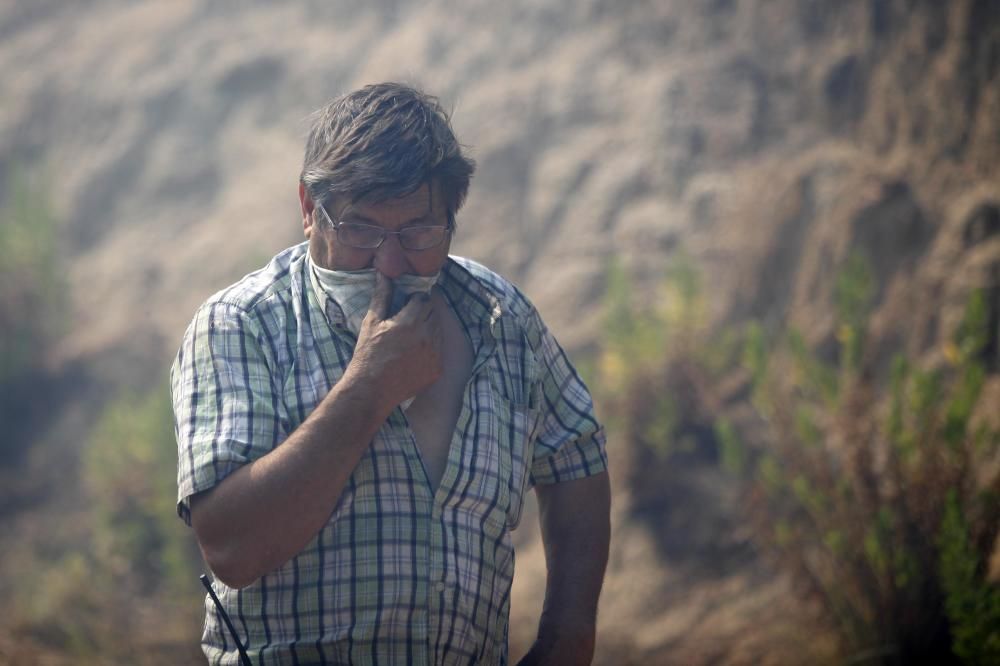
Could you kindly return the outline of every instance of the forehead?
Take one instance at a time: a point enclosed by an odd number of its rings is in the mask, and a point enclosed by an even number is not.
[[[440,212],[438,203],[441,197],[432,196],[432,190],[427,184],[423,184],[418,189],[411,193],[400,197],[378,202],[367,202],[363,201],[349,202],[341,208],[340,213],[341,218],[359,218],[366,221],[384,226],[393,226],[420,219],[431,217]]]

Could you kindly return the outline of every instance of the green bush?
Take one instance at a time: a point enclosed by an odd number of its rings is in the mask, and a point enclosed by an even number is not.
[[[93,538],[94,553],[109,573],[132,580],[143,593],[161,590],[196,590],[199,563],[192,534],[176,516],[176,447],[171,406],[168,392],[164,386],[139,397],[129,395],[109,404],[93,432],[83,462],[83,476],[87,491],[92,500],[95,523]]]
[[[162,650],[173,641],[179,646],[196,646],[201,589],[197,579],[202,563],[192,534],[175,515],[175,446],[171,407],[165,386],[144,394],[127,393],[108,404],[81,448],[80,466],[86,510],[78,519],[86,522],[86,536],[70,549],[42,556],[19,583],[16,626],[42,644],[72,657],[75,663],[148,663],[136,658],[150,649]]]
[[[965,519],[957,493],[953,491],[948,494],[939,538],[941,579],[946,595],[945,609],[952,628],[954,652],[967,664],[1000,664],[1000,589],[983,583],[983,561],[980,551],[970,542],[968,525]]]
[[[4,607],[8,617],[3,627],[15,638],[25,637],[29,644],[79,663],[191,663],[187,657],[177,659],[151,656],[168,652],[187,655],[196,650],[201,591],[197,578],[201,565],[194,538],[175,514],[176,447],[168,392],[165,386],[141,395],[127,391],[104,406],[92,430],[58,455],[79,457],[79,476],[83,490],[80,504],[37,533],[34,544],[10,563],[19,574],[9,580],[11,599]],[[48,376],[45,363],[52,344],[63,330],[66,285],[57,250],[59,228],[43,194],[23,173],[12,176],[0,213],[0,415],[6,419],[3,427],[22,426],[24,445],[46,450],[57,445],[34,427],[51,420],[47,389],[59,369]],[[53,457],[50,450],[40,460]]]
[[[1000,487],[1000,477],[981,478],[1000,446],[1000,431],[975,415],[985,412],[981,393],[988,377],[979,357],[987,342],[987,309],[983,294],[974,293],[948,352],[949,366],[929,370],[902,356],[895,358],[887,385],[879,385],[871,372],[866,330],[875,286],[866,260],[855,255],[845,263],[834,287],[837,351],[834,362],[821,358],[794,329],[770,335],[753,322],[740,335],[728,330],[708,335],[698,324],[664,316],[665,308],[642,313],[629,303],[630,290],[619,273],[608,292],[609,334],[602,352],[616,362],[598,366],[598,384],[615,387],[605,402],[611,418],[627,424],[622,433],[631,445],[672,455],[692,409],[678,409],[676,395],[659,395],[649,387],[666,386],[657,377],[696,376],[683,390],[697,410],[715,412],[714,444],[719,462],[744,488],[746,518],[755,526],[757,547],[788,570],[804,595],[820,601],[840,639],[844,654],[858,663],[924,663],[928,660],[998,663],[1000,634],[1000,589],[986,581],[986,567],[1000,522],[1000,499],[982,489]],[[688,304],[698,302],[697,290],[677,287],[697,280],[667,282],[674,294],[688,294]],[[732,388],[741,376],[746,391]],[[654,346],[649,330],[658,331]]]
[[[983,423],[973,424],[986,375],[977,357],[985,342],[982,294],[973,295],[954,344],[954,366],[946,369],[922,370],[903,357],[895,358],[886,401],[879,399],[880,389],[861,371],[869,271],[854,259],[844,269],[852,275],[838,280],[840,368],[827,366],[794,335],[769,350],[769,358],[762,362],[759,336],[752,330],[747,343],[747,371],[754,379],[754,392],[768,407],[760,449],[770,473],[746,478],[764,499],[751,507],[755,522],[765,535],[769,525],[781,525],[759,543],[779,558],[830,611],[848,653],[873,655],[884,663],[906,663],[933,655],[940,659],[950,652],[972,663],[984,663],[997,657],[1000,623],[984,620],[1000,601],[1000,589],[987,583],[982,563],[989,557],[1000,512],[1000,503],[976,486],[977,463],[994,455],[999,433]],[[761,365],[796,369],[792,374],[766,371]]]
[[[57,256],[57,240],[58,226],[41,189],[34,186],[24,174],[17,172],[8,180],[6,201],[0,210],[0,386],[16,379],[41,363],[48,343],[59,333],[62,320],[60,316],[64,303],[64,283]]]
[[[679,350],[692,351],[702,348],[696,343],[705,326],[705,308],[701,293],[700,278],[690,258],[679,252],[670,262],[663,279],[652,297],[637,294],[625,267],[616,258],[610,262],[604,299],[605,320],[600,351],[595,362],[584,360],[582,365],[599,402],[608,407],[604,413],[610,428],[648,448],[656,458],[663,460],[676,452],[690,450],[693,445],[689,439],[672,437],[680,422],[679,406],[671,392],[662,389],[659,372],[669,358],[675,358]],[[717,353],[713,358],[704,358],[705,363],[724,362]]]

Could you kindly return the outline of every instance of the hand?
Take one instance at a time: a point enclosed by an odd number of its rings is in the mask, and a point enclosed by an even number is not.
[[[557,666],[588,666],[592,662],[594,650],[594,641],[595,637],[593,627],[589,627],[578,631],[543,630],[535,641],[526,655],[518,662],[518,666],[543,666],[548,665]]]
[[[443,372],[442,353],[443,338],[439,320],[429,294],[414,294],[396,315],[389,317],[389,310],[393,287],[391,279],[376,271],[375,291],[367,314],[360,329],[355,354],[347,371],[359,373],[378,388],[378,397],[386,399],[389,409],[414,396],[441,377]]]

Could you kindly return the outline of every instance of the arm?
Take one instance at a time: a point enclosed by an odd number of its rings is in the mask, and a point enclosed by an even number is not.
[[[586,665],[592,661],[595,643],[597,604],[607,562],[610,537],[610,489],[607,471],[595,475],[566,482],[536,486],[540,515],[540,522],[548,572],[544,605],[537,638],[529,652],[520,662],[520,666],[547,664]]]
[[[326,524],[350,476],[375,435],[395,405],[437,379],[441,371],[440,348],[441,334],[429,299],[414,298],[394,318],[386,319],[393,283],[379,274],[371,309],[361,329],[355,353],[343,376],[302,424],[284,442],[265,455],[233,472],[216,486],[191,498],[191,521],[205,560],[220,580],[233,587],[244,587],[295,556]]]

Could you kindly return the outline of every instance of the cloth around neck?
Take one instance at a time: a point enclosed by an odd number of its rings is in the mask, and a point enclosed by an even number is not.
[[[357,336],[374,294],[376,275],[375,269],[365,269],[353,271],[341,271],[325,269],[317,265],[309,258],[310,274],[320,295],[324,295],[341,310],[344,325],[353,335]],[[418,293],[429,293],[438,280],[440,272],[431,276],[403,275],[393,280],[393,294],[390,306],[390,317],[401,309],[410,295]]]

